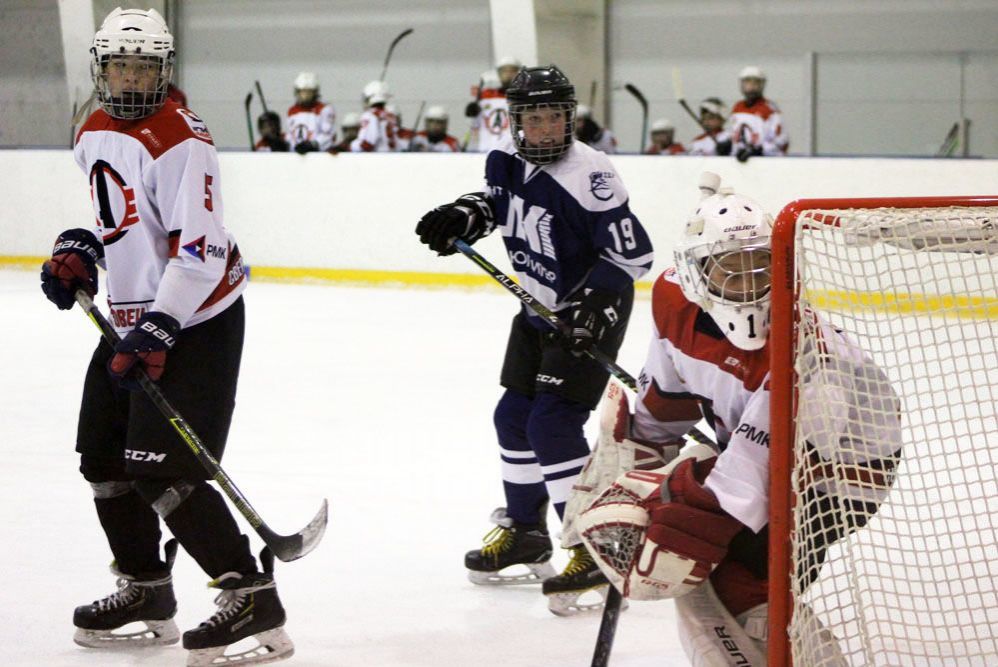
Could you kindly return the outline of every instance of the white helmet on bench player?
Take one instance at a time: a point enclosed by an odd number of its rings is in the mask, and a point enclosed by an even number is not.
[[[741,349],[754,350],[762,348],[766,343],[770,320],[771,276],[770,271],[772,218],[756,201],[727,189],[717,189],[720,180],[713,174],[705,173],[701,182],[709,182],[711,188],[702,188],[706,196],[687,223],[683,236],[674,251],[677,272],[684,295],[710,315],[730,342]]]
[[[174,40],[164,19],[156,10],[122,9],[118,7],[108,15],[94,36],[91,51],[91,77],[94,83],[98,102],[103,110],[111,116],[120,119],[134,119],[146,117],[158,111],[165,103],[174,61]]]

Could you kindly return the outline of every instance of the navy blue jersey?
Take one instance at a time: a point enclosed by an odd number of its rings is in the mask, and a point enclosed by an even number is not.
[[[548,308],[557,312],[567,307],[567,299],[583,288],[619,293],[651,269],[653,250],[648,235],[635,215],[629,210],[627,190],[606,155],[580,142],[574,142],[565,155],[555,163],[543,166],[533,165],[517,155],[511,141],[490,152],[486,162],[486,189],[495,210],[496,227],[501,232],[512,265],[522,286]],[[539,328],[547,327],[528,309],[532,323]]]

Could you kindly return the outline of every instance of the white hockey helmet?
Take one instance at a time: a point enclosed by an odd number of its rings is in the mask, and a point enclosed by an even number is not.
[[[719,188],[720,178],[706,171],[701,178],[701,189],[706,195],[686,224],[684,232],[674,251],[677,273],[684,296],[710,315],[730,342],[741,350],[760,350],[766,344],[770,324],[771,276],[770,272],[772,217],[755,201],[725,188]]]
[[[518,59],[512,56],[505,56],[498,59],[496,63],[496,70],[506,67],[514,67],[518,69],[522,67],[522,62]]]
[[[363,90],[363,101],[365,109],[375,104],[385,104],[391,97],[387,83],[379,80],[374,80],[366,84]]]
[[[171,78],[175,54],[173,37],[164,19],[156,10],[122,9],[118,7],[109,14],[95,34],[90,51],[92,56],[90,69],[98,102],[103,110],[116,119],[137,119],[153,114],[161,108],[167,99],[167,89]],[[143,75],[130,75],[123,81],[114,83],[121,90],[112,90],[108,68],[111,58],[122,57],[156,67],[155,78],[147,81]]]
[[[650,131],[652,133],[671,131],[675,130],[674,124],[669,120],[665,118],[659,118],[652,123]]]
[[[497,89],[501,87],[500,80],[495,70],[487,70],[480,75],[482,90]]]
[[[424,117],[428,121],[432,120],[446,122],[449,120],[449,116],[445,107],[440,105],[435,105],[428,108]]]
[[[754,78],[764,82],[766,81],[766,77],[763,71],[758,66],[747,66],[742,69],[739,75],[739,80],[743,80],[749,78]]]
[[[724,103],[720,98],[714,97],[708,97],[701,101],[699,106],[699,110],[702,115],[705,112],[715,115],[723,119],[725,119],[727,111]]]
[[[314,72],[303,71],[298,74],[294,81],[294,86],[295,90],[318,90],[320,86],[317,76]]]
[[[576,108],[576,119],[592,119],[592,110],[589,106],[582,104],[578,104]]]
[[[360,124],[360,115],[355,112],[350,112],[345,115],[341,123],[341,128],[345,129],[350,128],[359,128]]]

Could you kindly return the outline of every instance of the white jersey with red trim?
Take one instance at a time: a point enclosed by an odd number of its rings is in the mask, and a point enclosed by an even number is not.
[[[674,270],[670,268],[655,281],[652,299],[654,330],[646,362],[639,379],[640,389],[633,424],[633,436],[655,441],[670,441],[679,438],[703,417],[713,426],[720,450],[716,464],[704,481],[724,510],[757,533],[768,523],[768,505],[770,426],[769,345],[750,352],[732,345],[707,313],[684,297]],[[825,399],[821,418],[841,426],[841,431],[825,429],[827,442],[811,442],[817,455],[837,449],[840,437],[865,444],[855,462],[873,461],[890,457],[901,447],[899,402],[887,378],[854,343],[810,311],[806,314],[826,349],[825,367],[835,366],[838,373],[864,385],[863,395],[842,386],[835,402],[839,414],[833,415]],[[886,495],[886,489],[838,482],[835,492],[880,503]],[[809,392],[805,376],[799,419],[807,419],[806,406]],[[870,413],[899,415],[871,425]]]
[[[332,105],[322,102],[317,102],[309,106],[294,105],[289,108],[287,114],[287,123],[288,129],[286,135],[291,150],[294,150],[297,145],[311,140],[316,143],[320,151],[328,151],[336,142],[335,119],[335,110]]]
[[[733,153],[737,153],[740,148],[746,145],[761,146],[763,155],[769,156],[786,154],[789,144],[789,138],[784,129],[780,110],[775,103],[765,98],[760,98],[750,105],[743,99],[734,104],[729,120],[734,144]]]
[[[371,107],[361,114],[359,134],[350,144],[350,151],[355,152],[394,152],[399,150],[398,126],[395,115],[380,107]]]
[[[486,88],[482,93],[481,98],[478,103],[481,109],[480,113],[472,120],[471,127],[472,136],[467,151],[472,152],[478,152],[487,153],[502,146],[504,141],[509,135],[509,124],[508,103],[505,93],[502,89]]]
[[[450,135],[445,135],[440,139],[436,141],[430,141],[425,130],[417,133],[412,140],[412,145],[409,150],[416,152],[438,152],[447,153],[460,152],[460,146],[458,140],[454,137]]]
[[[732,135],[724,129],[712,135],[705,132],[699,135],[691,141],[688,154],[693,155],[707,155],[711,156],[718,155],[717,150],[717,143],[730,140]]]
[[[160,311],[172,316],[185,328],[207,320],[228,308],[247,286],[239,250],[224,226],[218,156],[206,125],[192,112],[169,99],[155,115],[132,121],[113,119],[101,109],[92,114],[79,131],[74,152],[75,160],[88,176],[96,220],[94,231],[105,249],[106,288],[112,323],[121,335],[131,330],[145,311]]]

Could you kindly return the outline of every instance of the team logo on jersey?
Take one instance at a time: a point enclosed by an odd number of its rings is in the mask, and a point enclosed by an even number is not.
[[[613,172],[599,171],[589,173],[590,187],[590,193],[597,199],[601,201],[609,201],[613,196],[613,191],[608,181],[616,176]]]
[[[198,116],[188,109],[184,108],[178,108],[176,112],[182,116],[190,128],[193,134],[198,138],[208,142],[212,142],[212,138],[208,130],[206,125]]]
[[[203,262],[205,261],[205,253],[206,249],[205,236],[201,236],[201,237],[189,243],[182,246],[183,249],[191,255],[199,259]]]
[[[486,112],[483,125],[489,133],[496,135],[500,135],[508,128],[509,124],[508,112],[503,107]]]
[[[102,231],[102,240],[105,246],[112,244],[127,234],[127,228],[139,222],[139,217],[133,188],[129,187],[121,175],[108,163],[102,160],[96,160],[90,172],[91,196],[96,215],[98,225]]]

